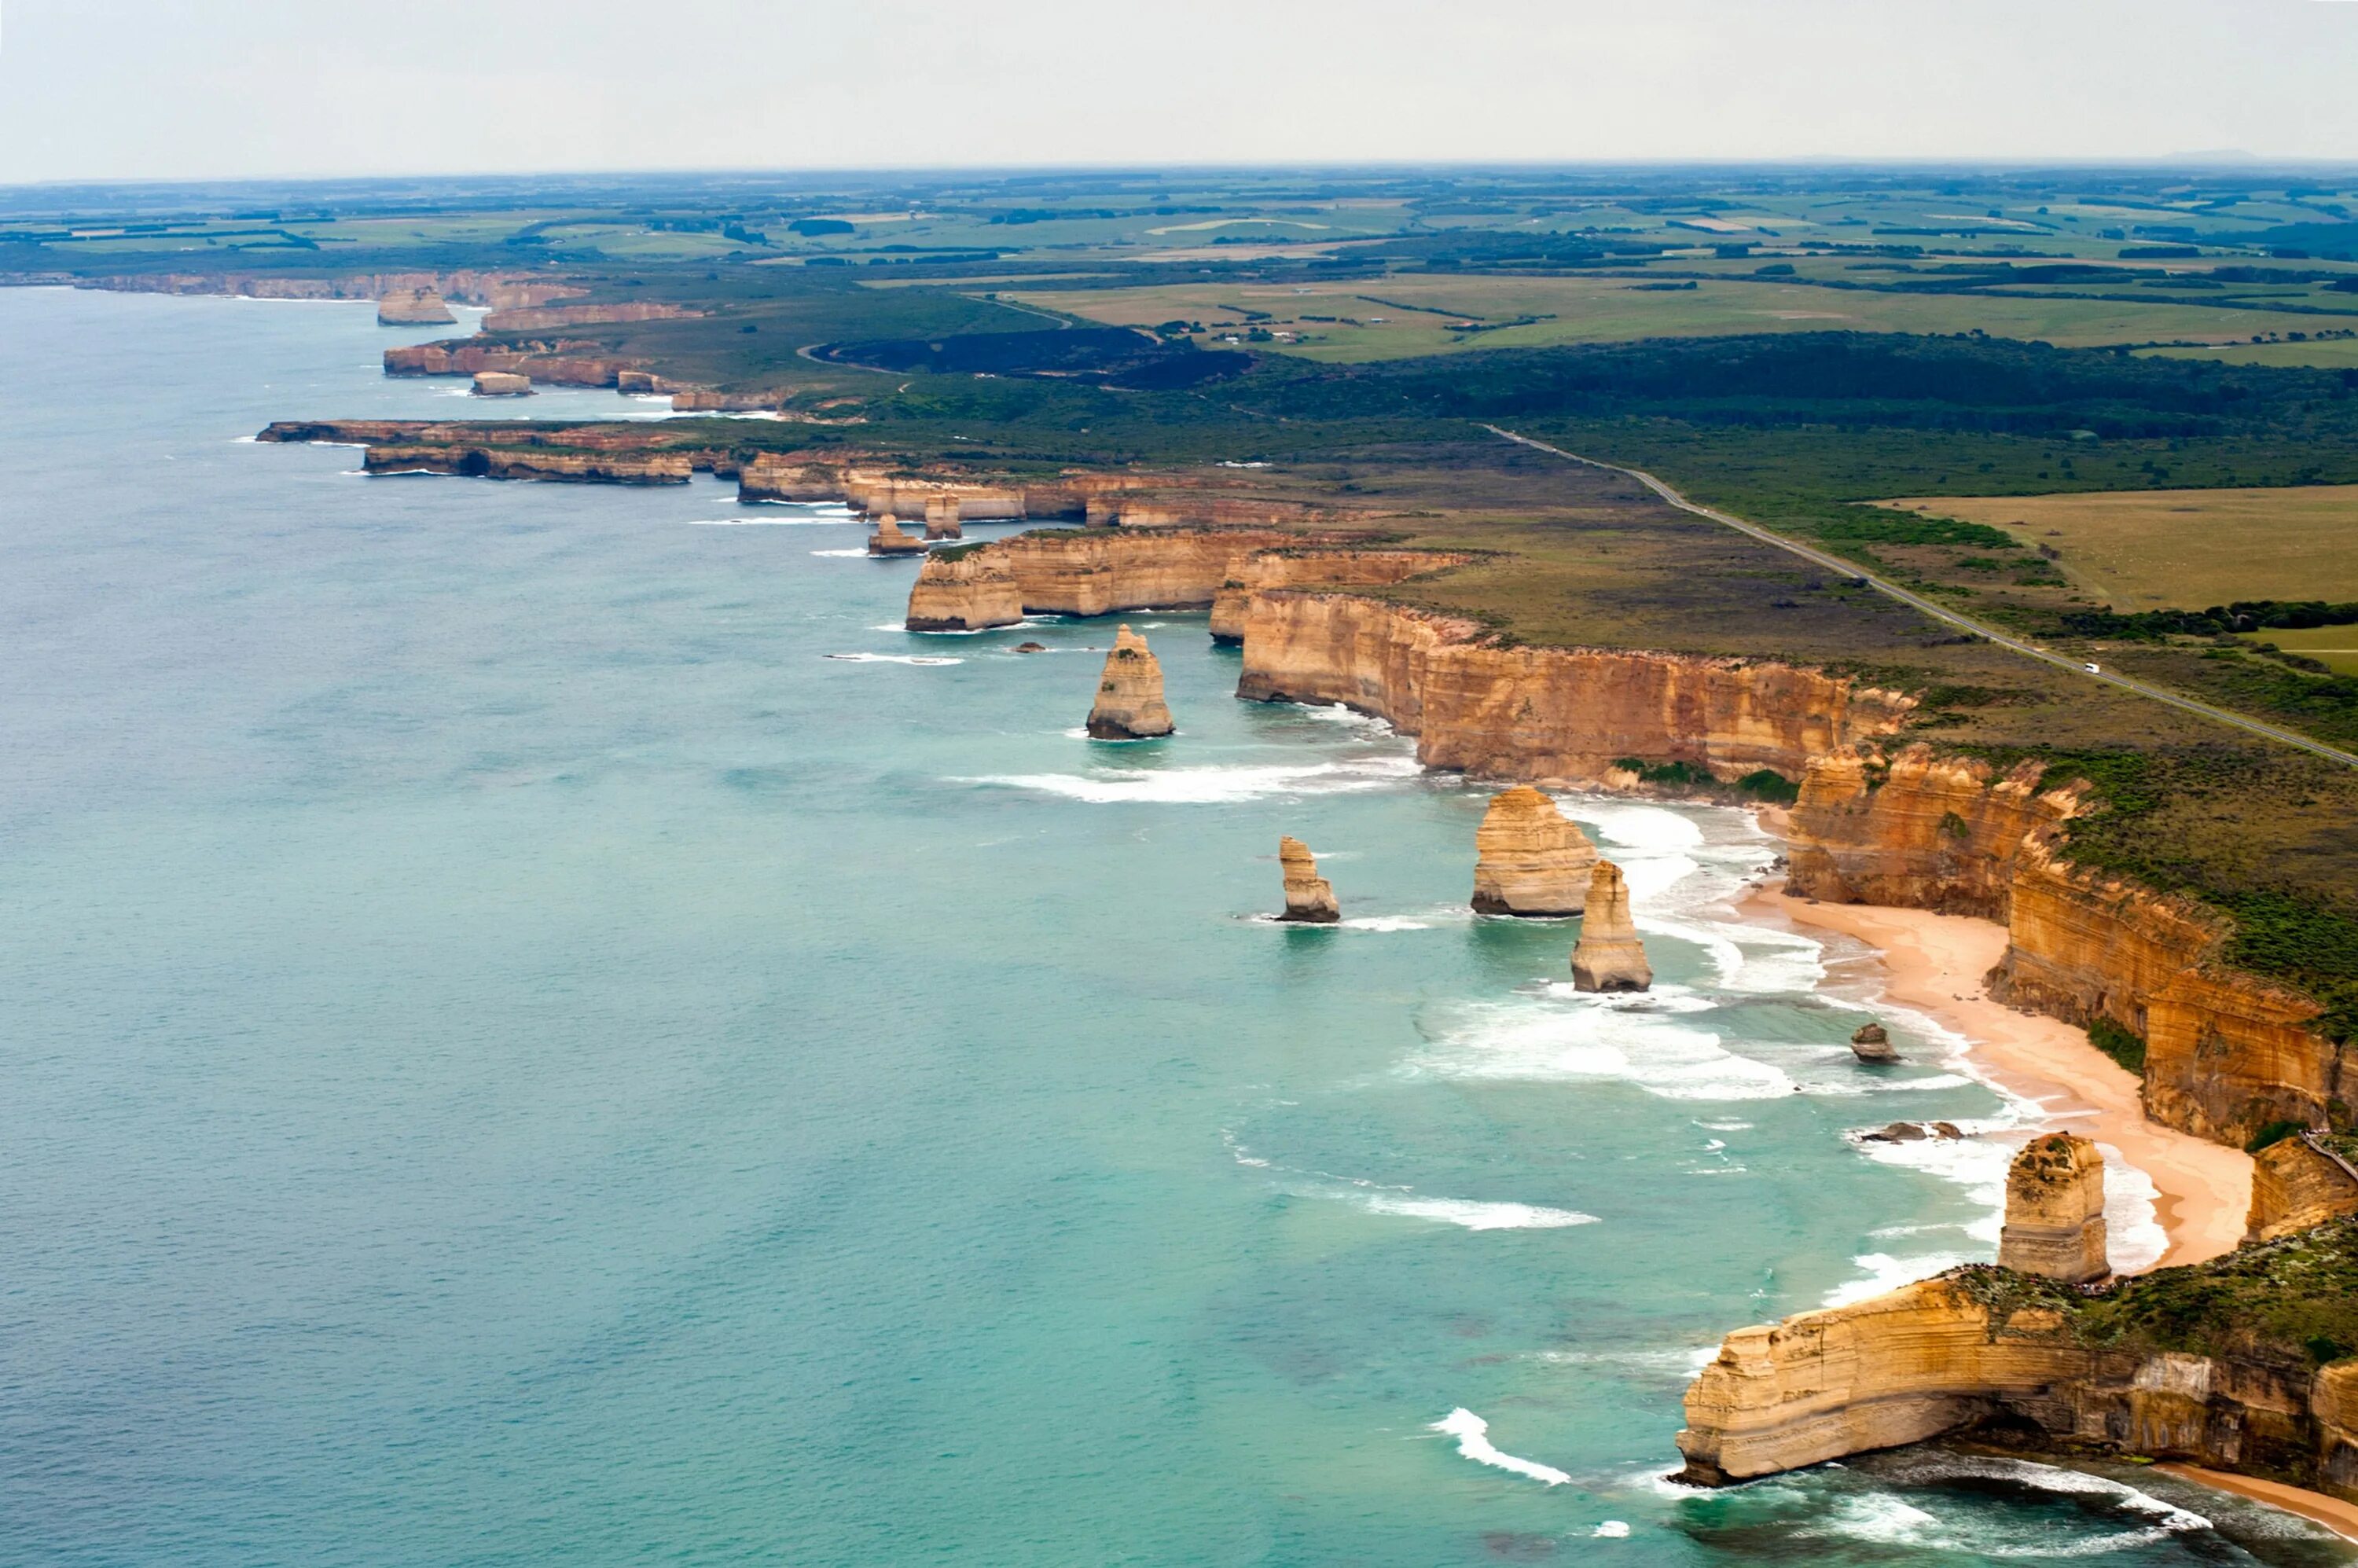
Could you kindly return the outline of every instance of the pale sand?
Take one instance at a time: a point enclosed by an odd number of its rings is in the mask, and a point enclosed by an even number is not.
[[[2347,1540],[2358,1542],[2358,1505],[2320,1493],[2277,1482],[2172,1462],[2158,1464],[2153,1468],[2166,1474],[2273,1506],[2320,1523]]]
[[[2128,1163],[2146,1173],[2158,1189],[2157,1218],[2170,1240],[2159,1267],[2198,1262],[2233,1250],[2245,1232],[2254,1164],[2247,1154],[2148,1121],[2142,1113],[2137,1079],[2091,1045],[2083,1031],[2055,1020],[2017,1011],[1987,997],[1982,979],[2002,957],[2008,939],[2005,928],[1992,921],[1899,908],[1814,903],[1763,889],[1754,904],[1801,925],[1848,934],[1877,949],[1887,971],[1887,992],[1895,1001],[1920,1010],[1965,1038],[1974,1065],[2073,1130],[2117,1149]]]

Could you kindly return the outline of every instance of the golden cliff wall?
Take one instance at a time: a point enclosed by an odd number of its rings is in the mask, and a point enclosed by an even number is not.
[[[1775,663],[1617,650],[1508,648],[1488,643],[1474,624],[1357,596],[1304,589],[1276,589],[1250,595],[1243,620],[1244,665],[1238,696],[1250,699],[1338,702],[1384,718],[1418,739],[1418,756],[1427,765],[1487,776],[1591,784],[1608,784],[1620,757],[1683,761],[1731,780],[1764,767],[1795,778],[1812,756],[1895,729],[1912,703],[1896,694],[1855,687],[1847,680]]]
[[[1089,616],[1132,609],[1192,607],[1209,604],[1246,554],[1283,542],[1289,536],[1259,530],[1037,532],[1003,539],[950,558],[928,560],[913,589],[909,622],[971,626],[1010,623],[1001,574],[1013,577],[1021,611]],[[964,566],[978,557],[987,557],[989,570]]]
[[[2254,1344],[2220,1357],[2089,1346],[2076,1341],[2070,1311],[2048,1304],[1992,1308],[1985,1300],[2003,1297],[2003,1272],[1966,1269],[1863,1302],[1737,1330],[1689,1388],[1679,1445],[1688,1461],[1682,1478],[1704,1485],[1725,1484],[1966,1429],[1999,1417],[2017,1434],[2027,1426],[2058,1445],[2190,1461],[2219,1468],[2291,1477],[2342,1497],[2358,1496],[2358,1362],[2317,1368],[2303,1350]]]
[[[1244,557],[1231,579],[1221,587],[1213,601],[1209,633],[1218,642],[1242,641],[1248,607],[1251,595],[1279,588],[1387,586],[1472,559],[1463,553],[1425,550],[1358,548],[1339,546],[1328,548],[1280,548],[1258,551]]]
[[[687,453],[633,454],[564,453],[498,448],[385,445],[371,445],[363,455],[363,470],[370,473],[429,472],[496,479],[630,484],[687,483],[695,464]]]
[[[2201,1136],[2239,1145],[2274,1120],[2322,1126],[2332,1100],[2346,1100],[2344,1052],[2307,1025],[2320,1011],[2314,1003],[2217,962],[2226,928],[2219,918],[2183,899],[2162,895],[2132,882],[2076,869],[2059,858],[2050,833],[2033,833],[2017,854],[2010,892],[2009,948],[1991,979],[1992,995],[2009,1003],[2085,1025],[2104,1017],[2146,1040],[2144,1100],[2149,1117]]]
[[[2358,1166],[2312,1133],[2299,1133],[2278,1140],[2255,1155],[2253,1191],[2245,1241],[2266,1241],[2358,1212]]]
[[[1791,891],[1829,902],[1884,904],[2005,920],[2017,851],[2031,832],[2068,818],[2079,806],[2078,791],[2038,792],[2039,764],[2027,763],[2002,776],[1978,760],[1937,757],[1920,742],[1887,760],[1870,752],[1847,746],[1811,760],[1788,819]]]

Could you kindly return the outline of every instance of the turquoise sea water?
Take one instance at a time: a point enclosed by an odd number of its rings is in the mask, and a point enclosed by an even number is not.
[[[241,442],[270,416],[478,414],[443,384],[378,378],[379,330],[365,308],[105,296],[2,290],[0,639],[0,1562],[93,1563],[1652,1563],[2341,1561],[2304,1526],[2198,1494],[1994,1460],[1903,1454],[1715,1495],[1666,1486],[1683,1382],[1725,1330],[1988,1252],[2000,1142],[1863,1151],[1844,1132],[1906,1116],[1999,1127],[2016,1116],[1919,1022],[1886,1011],[1916,1065],[1870,1077],[1843,1044],[1872,993],[1868,965],[1738,917],[1729,901],[1775,850],[1735,813],[1574,799],[1566,806],[1629,871],[1660,985],[1645,1000],[1573,996],[1566,925],[1474,920],[1465,909],[1483,791],[1414,769],[1406,742],[1345,713],[1242,705],[1198,615],[1136,614],[1165,665],[1179,736],[1123,748],[1079,737],[1108,622],[928,638],[895,630],[914,567],[860,558],[860,527],[818,509],[740,508],[721,484],[648,491],[356,476],[353,452]],[[1271,925],[1281,832],[1318,849],[1351,924],[1321,931]],[[573,392],[496,412],[608,415],[626,400]]]

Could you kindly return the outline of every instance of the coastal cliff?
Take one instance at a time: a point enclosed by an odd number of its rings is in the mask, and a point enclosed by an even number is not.
[[[1628,783],[1623,758],[1682,762],[1721,779],[1735,779],[1765,768],[1796,779],[1813,756],[1897,729],[1912,704],[1909,698],[1811,670],[1769,662],[1623,650],[1501,647],[1473,623],[1359,596],[1307,589],[1273,589],[1249,595],[1245,612],[1240,698],[1343,704],[1382,718],[1416,737],[1422,763],[1474,773],[1612,788]]]
[[[1968,1266],[1869,1300],[1737,1330],[1689,1388],[1678,1445],[1687,1459],[1682,1479],[1715,1486],[1962,1431],[2039,1449],[2181,1459],[2358,1498],[2358,1365],[2323,1326],[2349,1333],[2351,1269],[2358,1260],[2358,1220],[2347,1219],[2189,1268],[2171,1269],[2091,1291],[1986,1265]]]
[[[2036,762],[2001,773],[1973,759],[1940,758],[1919,743],[1887,760],[1864,748],[1843,749],[1812,760],[1790,813],[1789,892],[1830,902],[1878,903],[1983,916],[2006,925],[2010,945],[1989,982],[1996,1000],[2085,1027],[2104,1023],[2142,1043],[2145,1108],[2156,1121],[2237,1146],[2274,1121],[2323,1127],[2351,1098],[2345,1050],[2311,1027],[2316,1003],[2221,963],[2227,922],[2188,900],[2071,866],[2061,838],[2066,825],[2090,805],[2082,784],[2040,791]]]
[[[2260,1149],[2255,1156],[2253,1193],[2245,1238],[2250,1241],[2272,1240],[2358,1211],[2358,1140],[2299,1131]]]
[[[1329,588],[1388,586],[1470,561],[1474,557],[1461,552],[1339,546],[1294,546],[1258,550],[1243,557],[1231,579],[1220,587],[1213,601],[1209,631],[1217,642],[1242,642],[1251,595],[1282,588]]]
[[[382,444],[369,446],[362,457],[363,470],[372,474],[427,472],[493,479],[624,484],[666,484],[689,482],[694,469],[690,457],[677,453],[609,454],[590,452],[561,452],[495,448],[462,448]]]
[[[913,589],[908,624],[922,631],[918,620],[970,626],[1011,624],[1026,612],[1091,616],[1135,609],[1195,607],[1209,604],[1244,556],[1286,539],[1265,531],[1179,530],[1142,533],[1060,530],[1022,535],[928,562]],[[1012,614],[998,574],[1002,572],[1017,585]],[[991,563],[987,569],[965,566],[979,557]]]
[[[565,344],[528,348],[462,340],[448,342],[397,346],[383,351],[384,373],[392,376],[472,375],[485,372],[524,374],[538,384],[612,387],[623,372],[644,369],[640,362],[565,351]]]

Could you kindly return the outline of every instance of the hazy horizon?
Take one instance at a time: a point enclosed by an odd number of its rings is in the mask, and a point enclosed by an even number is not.
[[[2061,167],[2279,166],[2358,161],[2358,99],[2345,86],[2358,52],[2358,6],[2344,0],[2090,0],[2063,9],[2016,0],[1970,7],[1900,8],[1857,0],[1795,0],[1770,9],[1733,0],[1662,0],[1639,16],[1588,0],[1512,0],[1475,12],[1422,3],[1248,5],[1239,0],[1181,0],[1142,18],[1067,0],[1016,0],[989,15],[929,0],[896,0],[845,13],[741,0],[683,0],[658,17],[614,0],[513,0],[487,6],[420,0],[393,16],[325,13],[287,0],[251,0],[231,25],[164,0],[16,0],[0,36],[0,184],[667,173],[858,173],[1170,167],[1874,163]]]

